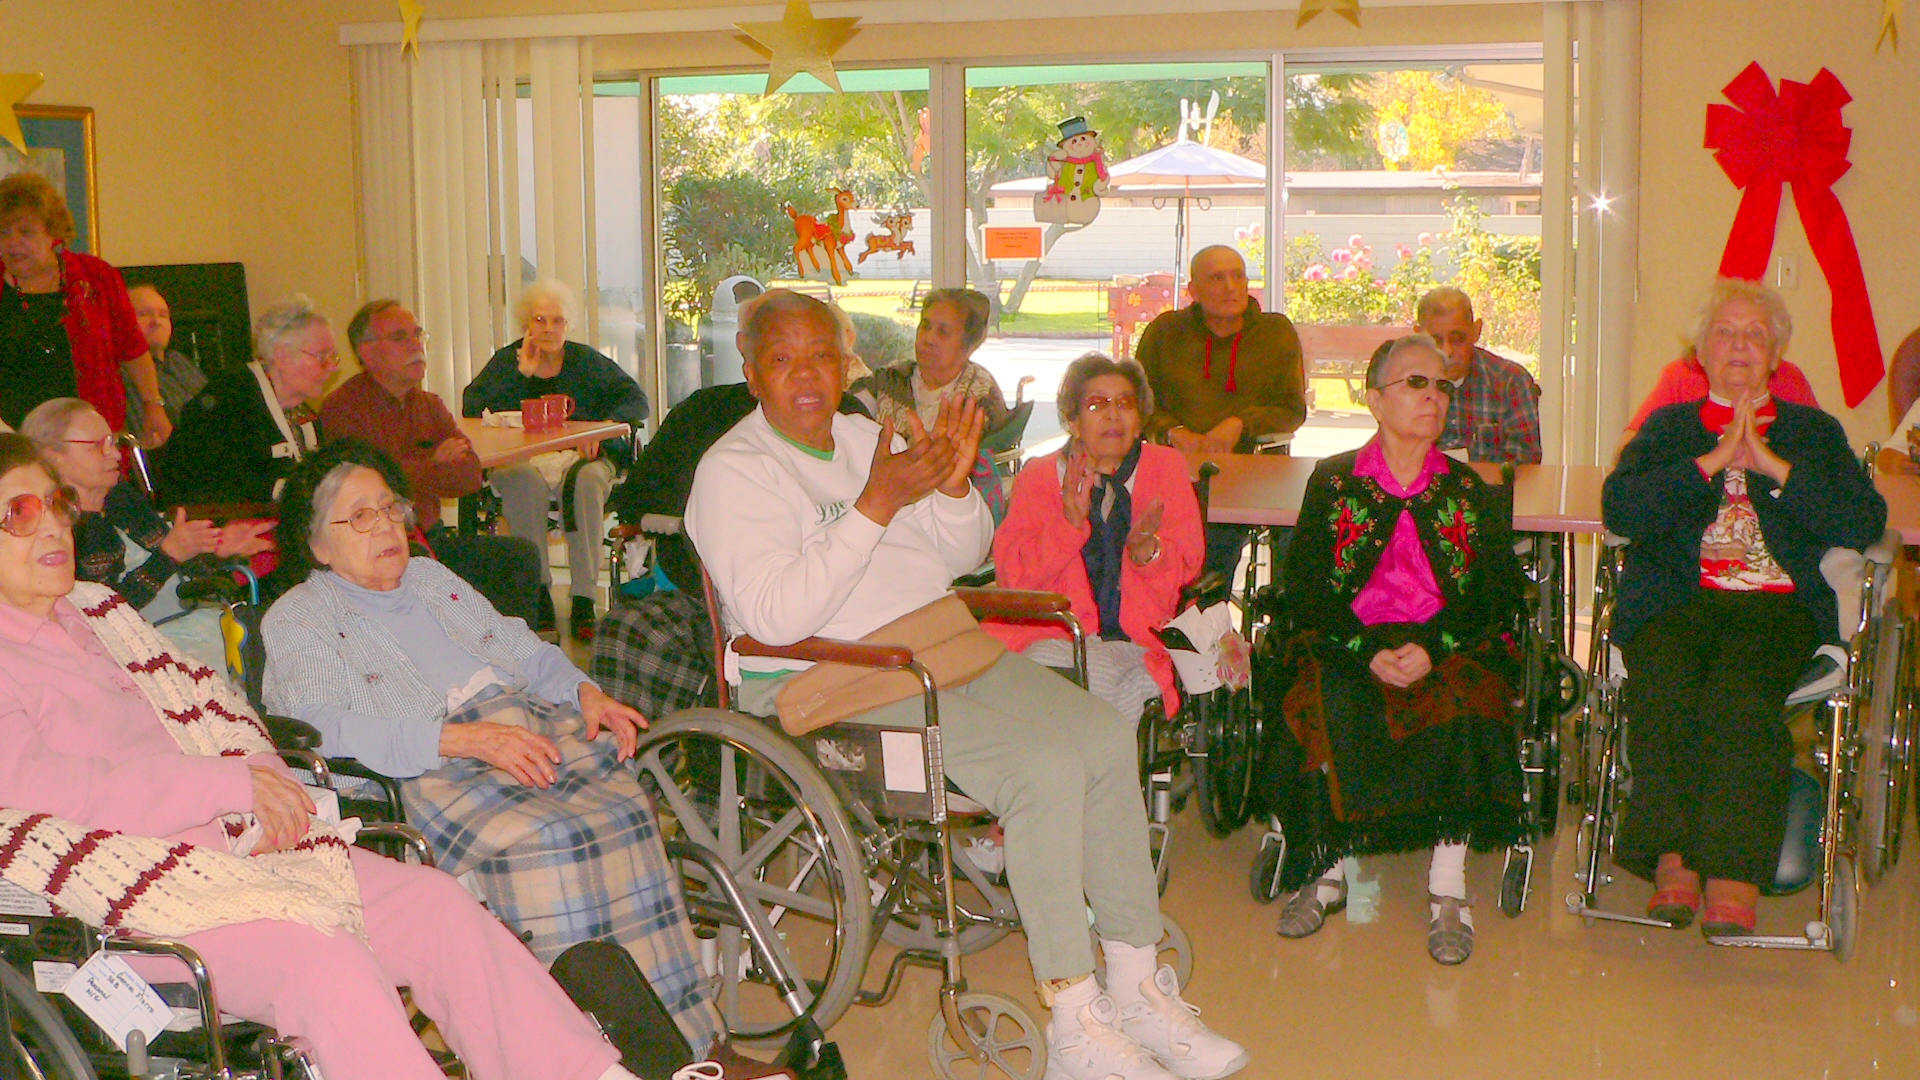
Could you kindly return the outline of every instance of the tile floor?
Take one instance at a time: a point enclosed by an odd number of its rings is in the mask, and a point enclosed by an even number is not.
[[[1441,968],[1425,954],[1424,857],[1409,855],[1369,860],[1362,871],[1382,883],[1378,918],[1364,925],[1336,915],[1315,938],[1284,942],[1271,930],[1279,908],[1253,902],[1246,881],[1261,830],[1252,826],[1223,841],[1206,836],[1191,808],[1177,819],[1177,847],[1165,907],[1192,935],[1198,962],[1188,996],[1209,1024],[1245,1043],[1253,1057],[1244,1077],[1391,1077],[1742,1078],[1914,1076],[1920,1070],[1920,856],[1912,856],[1862,897],[1859,950],[1844,966],[1827,954],[1738,951],[1708,946],[1696,930],[1675,932],[1618,924],[1587,926],[1567,912],[1574,831],[1569,822],[1536,862],[1535,891],[1526,912],[1510,921],[1496,909],[1501,856],[1477,854],[1469,864],[1469,885],[1478,897],[1476,953],[1462,968]],[[854,1078],[931,1078],[926,1052],[928,1024],[937,1006],[938,975],[912,968],[897,999],[881,1010],[855,1008],[831,1030]],[[966,961],[970,982],[1034,1003],[1022,937],[1014,936]],[[1812,895],[1762,902],[1762,931],[1787,933],[1812,916]],[[1629,878],[1602,895],[1624,910],[1644,904],[1651,888]],[[883,944],[869,970],[877,976],[889,952]]]

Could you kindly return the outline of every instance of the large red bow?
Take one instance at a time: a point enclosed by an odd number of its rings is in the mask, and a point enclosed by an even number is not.
[[[1832,299],[1831,324],[1846,405],[1856,407],[1881,380],[1886,370],[1866,284],[1849,221],[1831,186],[1847,171],[1851,132],[1842,122],[1841,109],[1853,99],[1838,79],[1823,67],[1810,84],[1781,79],[1777,94],[1771,80],[1758,63],[1751,64],[1723,89],[1731,105],[1709,104],[1704,142],[1734,184],[1745,190],[1720,265],[1721,276],[1761,280],[1771,259],[1783,184],[1792,183],[1795,204],[1811,246],[1829,284]]]

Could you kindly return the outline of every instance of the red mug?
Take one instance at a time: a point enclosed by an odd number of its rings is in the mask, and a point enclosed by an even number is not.
[[[554,426],[562,424],[572,416],[575,410],[576,402],[570,395],[561,393],[545,395],[540,399],[547,406],[547,423]]]
[[[552,410],[550,402],[545,398],[528,398],[521,401],[521,414],[523,429],[528,430],[538,430],[548,427],[552,421]]]

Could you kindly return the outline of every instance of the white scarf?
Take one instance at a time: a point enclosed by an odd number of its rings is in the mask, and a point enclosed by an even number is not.
[[[296,921],[330,934],[342,930],[365,936],[360,898],[348,857],[348,844],[333,827],[316,820],[298,845],[285,851],[247,857],[195,845],[83,827],[50,815],[0,808],[0,877],[45,898],[60,910],[95,925],[162,937],[180,937],[221,926],[260,920]],[[127,670],[153,706],[157,718],[189,756],[245,757],[274,750],[254,712],[222,675],[203,665],[177,658],[168,642],[116,593],[101,584],[77,583],[69,597],[112,658]],[[222,819],[229,844],[245,830],[253,816],[236,814]]]

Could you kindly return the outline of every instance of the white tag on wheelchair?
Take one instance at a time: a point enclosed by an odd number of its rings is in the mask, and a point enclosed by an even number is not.
[[[173,1021],[173,1011],[159,996],[123,959],[102,951],[89,959],[64,986],[62,992],[107,1034],[116,1047],[124,1051],[127,1035],[138,1029],[149,1042]]]
[[[57,993],[62,992],[79,968],[75,964],[54,961],[35,961],[31,963],[36,991],[43,994]]]
[[[881,730],[880,736],[884,786],[886,790],[911,793],[924,793],[928,792],[926,752],[922,734],[915,731]]]
[[[11,882],[0,879],[0,914],[36,917],[51,917],[53,913],[51,905],[41,896]]]

